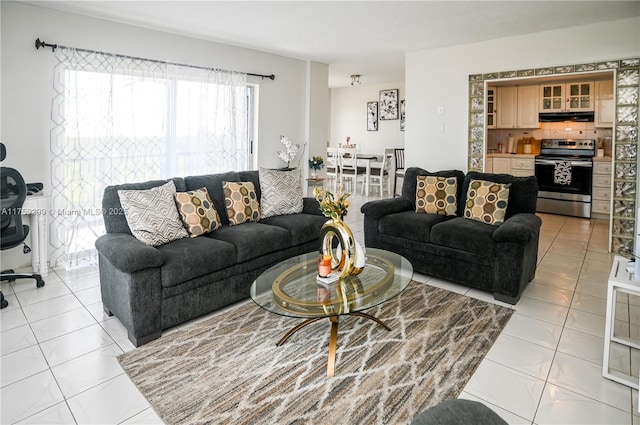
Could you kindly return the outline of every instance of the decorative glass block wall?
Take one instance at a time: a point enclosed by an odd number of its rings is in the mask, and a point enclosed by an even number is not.
[[[485,152],[485,98],[484,94],[485,82],[489,80],[545,76],[555,75],[560,76],[575,73],[614,70],[616,107],[614,128],[613,177],[613,207],[611,217],[611,244],[612,252],[618,252],[621,247],[633,251],[636,221],[636,194],[638,178],[638,147],[640,91],[640,58],[572,65],[469,75],[469,103],[468,170],[482,172]]]

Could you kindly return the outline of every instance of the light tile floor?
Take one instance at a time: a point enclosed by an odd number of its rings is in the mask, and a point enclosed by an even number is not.
[[[511,424],[640,424],[638,409],[638,392],[601,376],[607,278],[613,256],[607,253],[607,222],[541,214],[543,222],[536,279],[529,284],[512,318],[459,397],[483,401]],[[11,305],[0,312],[0,423],[51,424],[142,424],[161,423],[159,418],[119,366],[116,355],[134,348],[127,339],[125,330],[116,318],[104,315],[100,300],[99,277],[95,266],[78,270],[52,269],[47,277],[45,287],[36,289],[32,281],[3,282],[1,287]],[[640,337],[640,304],[637,299],[624,299],[617,325],[617,331]],[[493,302],[492,295],[463,286],[417,274],[415,280]],[[361,203],[378,197],[355,195],[347,220],[359,242],[363,242]],[[615,346],[612,359],[620,370],[640,369],[640,355]],[[185,324],[171,331],[179,331],[190,324]]]

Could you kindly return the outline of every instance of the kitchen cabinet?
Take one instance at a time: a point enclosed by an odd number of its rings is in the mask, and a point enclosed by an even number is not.
[[[496,94],[496,128],[538,128],[538,93],[539,87],[537,86],[520,86],[498,87]]]
[[[494,157],[493,160],[493,173],[500,174],[510,174],[511,166],[511,159],[509,158],[504,158]]]
[[[516,176],[530,176],[535,175],[535,168],[534,157],[511,156],[513,157],[493,157],[488,159],[487,162],[487,170],[491,158],[491,164],[492,166],[491,171],[486,171],[498,174],[510,174]]]
[[[594,85],[594,81],[582,81],[580,82],[543,84],[539,86],[539,97],[540,105],[539,112],[560,112],[593,111],[595,106]]]
[[[484,172],[489,173],[493,173],[493,158],[491,157],[487,157],[485,161],[485,168]]]
[[[510,87],[500,87],[497,89],[496,128],[516,128],[517,118],[517,87],[512,86]]]
[[[596,81],[594,90],[596,98],[595,107],[595,127],[604,128],[610,128],[613,126],[614,116],[613,82],[613,81],[609,80],[607,81]]]
[[[535,85],[531,86],[518,86],[517,95],[517,128],[538,128],[539,126],[538,106],[539,102],[538,98],[539,92],[538,86]]]
[[[612,171],[612,163],[610,159],[605,161],[597,160],[594,159],[593,166],[592,195],[592,218],[609,218],[611,211]]]
[[[510,174],[517,176],[531,176],[535,175],[535,162],[534,158],[511,158],[511,170]]]
[[[486,108],[486,127],[490,129],[496,129],[496,111],[497,91],[496,87],[487,87]]]

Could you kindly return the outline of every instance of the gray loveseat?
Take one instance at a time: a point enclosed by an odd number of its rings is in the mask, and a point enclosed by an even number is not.
[[[165,184],[166,180],[110,186],[105,189],[103,200],[103,216],[107,233],[97,239],[102,300],[106,312],[117,317],[127,329],[129,338],[136,347],[159,337],[163,330],[249,297],[249,286],[260,273],[279,261],[318,249],[320,229],[327,220],[320,212],[318,202],[312,198],[303,198],[303,213],[270,217],[230,227],[225,208],[223,181],[238,182],[254,182],[258,200],[261,196],[259,171],[244,171],[172,179],[178,192],[191,191],[206,187],[222,222],[222,227],[210,233],[193,238],[183,238],[155,247],[144,244],[132,235],[121,206],[118,190],[145,190]]]
[[[432,173],[419,168],[408,168],[405,173],[401,197],[368,202],[361,207],[364,217],[365,246],[394,251],[404,256],[412,263],[414,271],[428,275],[492,292],[495,299],[512,304],[517,303],[527,283],[534,278],[537,263],[538,245],[541,219],[535,215],[538,187],[536,177],[515,177],[510,175],[470,172],[465,176],[463,172],[454,170]],[[482,180],[505,184],[510,183],[508,203],[504,222],[499,225],[488,224],[463,217],[467,193],[471,180]],[[416,213],[416,191],[418,175],[431,175],[457,178],[457,210],[455,216]]]

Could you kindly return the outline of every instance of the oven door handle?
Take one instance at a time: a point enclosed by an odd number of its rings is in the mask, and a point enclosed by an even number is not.
[[[534,164],[547,165],[555,165],[556,163],[563,162],[570,162],[571,166],[574,167],[583,167],[592,168],[592,162],[588,161],[566,161],[552,160],[536,159]]]

